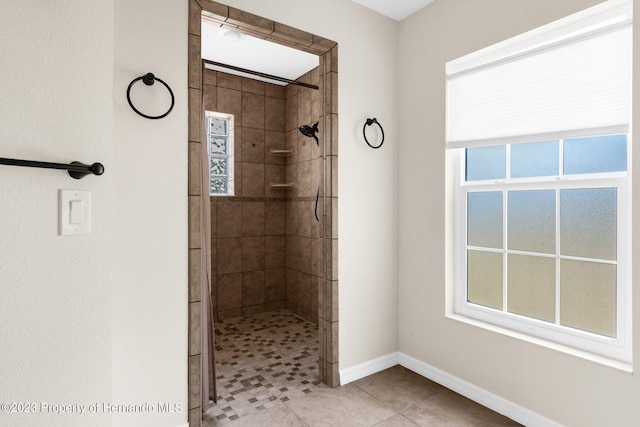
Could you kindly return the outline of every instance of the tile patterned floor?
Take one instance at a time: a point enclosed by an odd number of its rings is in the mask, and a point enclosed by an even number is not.
[[[295,397],[307,394],[320,387],[325,387],[318,379],[318,336],[317,325],[302,319],[286,310],[279,310],[240,318],[228,319],[216,323],[216,369],[218,393],[218,403],[210,408],[204,417],[210,426],[225,425],[243,416],[282,404]]]
[[[400,366],[394,367],[338,388],[331,389],[317,381],[317,335],[316,326],[284,310],[222,321],[217,324],[217,369],[219,401],[204,416],[203,427],[227,426],[232,427],[319,427],[334,426],[355,427],[476,426],[480,427],[515,426],[519,424]]]

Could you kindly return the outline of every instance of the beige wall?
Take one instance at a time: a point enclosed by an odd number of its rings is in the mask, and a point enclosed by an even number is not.
[[[114,36],[114,61],[104,66],[114,68],[113,92],[114,135],[108,145],[114,154],[113,169],[114,202],[109,208],[114,218],[107,228],[115,237],[109,251],[114,257],[112,288],[112,402],[123,404],[168,402],[181,404],[182,411],[178,413],[121,413],[113,415],[113,426],[183,426],[187,421],[187,404],[188,234],[187,167],[188,163],[187,98],[187,2],[171,0],[110,0],[115,11]],[[136,115],[128,105],[125,95],[130,80],[151,71],[172,87],[176,100],[174,109],[165,119],[149,120]],[[160,85],[148,86],[136,87],[135,98],[137,108],[150,114],[161,114],[168,106],[167,94]],[[90,86],[93,78],[87,77],[82,80],[83,86]],[[69,350],[85,345],[80,341]]]
[[[112,100],[113,68],[113,6],[111,2],[88,2],[77,0],[54,2],[29,2],[9,0],[0,2],[0,63],[0,157],[67,163],[75,160],[87,163],[102,162],[106,170],[102,177],[89,176],[77,181],[62,171],[0,166],[0,402],[94,403],[111,399],[112,332],[111,327],[113,264],[113,181],[115,176],[112,140],[113,109]],[[58,189],[91,190],[91,235],[58,236]],[[60,415],[41,412],[39,405],[36,413],[0,413],[0,426],[109,426],[110,414]]]
[[[444,208],[448,200],[445,191],[445,62],[599,3],[593,0],[575,0],[558,2],[554,0],[529,1],[519,0],[438,0],[401,23],[399,37],[400,91],[399,127],[400,131],[399,186],[400,208],[399,226],[400,330],[400,351],[564,425],[573,426],[627,426],[640,424],[640,413],[637,409],[640,381],[636,376],[556,351],[445,318],[445,278],[446,216],[453,211]],[[639,353],[637,343],[634,351],[636,367]],[[635,305],[637,309],[639,292],[635,292]],[[639,342],[638,327],[633,341]],[[634,264],[640,267],[637,253]]]

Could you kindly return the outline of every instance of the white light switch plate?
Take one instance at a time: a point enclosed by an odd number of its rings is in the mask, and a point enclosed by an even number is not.
[[[59,190],[59,235],[90,234],[91,228],[90,224],[91,214],[91,192],[78,190]]]

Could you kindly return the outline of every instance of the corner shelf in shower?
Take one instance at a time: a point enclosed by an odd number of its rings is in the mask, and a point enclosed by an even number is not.
[[[294,150],[292,149],[271,149],[270,151],[270,155],[280,157],[286,157],[293,156],[294,154]]]
[[[290,190],[294,188],[294,183],[292,182],[288,182],[290,183],[270,183],[270,189],[273,190]]]

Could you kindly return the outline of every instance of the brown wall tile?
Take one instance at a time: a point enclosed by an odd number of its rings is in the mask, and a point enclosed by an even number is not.
[[[298,127],[303,123],[299,123],[298,116],[298,96],[292,96],[294,97],[287,98],[285,106],[286,116],[285,121],[286,119],[285,126],[286,130],[289,131],[295,130],[297,132]]]
[[[286,284],[285,293],[287,302],[291,302],[295,303],[298,299],[298,272],[294,269],[287,267],[285,271],[285,278]]]
[[[242,91],[242,77],[222,72],[217,72],[217,86],[220,88],[224,88],[233,89],[238,91]]]
[[[265,235],[285,235],[285,201],[267,201],[265,207]]]
[[[241,104],[242,96],[242,92],[238,90],[235,90],[222,87],[217,87],[217,111],[223,113],[234,115],[235,126],[240,126],[242,118],[242,108]],[[220,76],[218,76],[218,80],[220,80]]]
[[[268,312],[278,310],[285,309],[286,305],[284,299],[278,301],[268,302],[265,305],[265,311]]]
[[[242,127],[251,127],[261,129],[265,128],[265,96],[242,92]]]
[[[265,97],[265,129],[269,130],[282,131],[286,131],[286,115],[285,100],[271,97]]]
[[[242,215],[241,219],[242,227],[242,236],[263,236],[265,232],[265,202],[242,202]]]
[[[265,18],[230,7],[229,8],[229,17],[227,22],[237,25],[243,28],[247,28],[268,35],[274,31],[274,22]]]
[[[201,247],[201,196],[189,196],[189,248],[193,249]]]
[[[243,280],[242,273],[236,273],[232,274],[224,274],[218,276],[218,307],[220,311],[224,311],[242,307],[242,302]]]
[[[201,52],[200,53],[201,46],[201,39],[199,35],[189,34],[189,47],[188,84],[190,88],[201,88],[202,80],[202,73]]]
[[[271,184],[277,184],[286,183],[285,174],[285,165],[279,165],[265,164],[265,197],[283,197],[283,191],[277,189],[271,190]]]
[[[189,141],[199,142],[200,138],[202,110],[202,91],[199,89],[189,88]]]
[[[242,162],[264,163],[265,159],[265,133],[263,129],[249,128],[244,127],[242,131]]]
[[[217,90],[216,86],[209,85],[205,84],[203,90],[204,103],[204,107],[206,111],[211,111],[216,112],[218,111],[217,104]]]
[[[194,355],[189,357],[188,364],[188,378],[189,400],[190,406],[198,407],[201,402],[200,395],[201,397],[201,378],[200,374],[201,370],[201,355]]]
[[[242,234],[242,223],[241,219],[242,209],[242,204],[238,202],[225,201],[216,203],[217,219],[217,237],[240,237]]]
[[[263,269],[265,268],[265,237],[242,237],[242,268],[244,272]]]
[[[266,236],[265,239],[266,250],[265,257],[265,267],[270,268],[285,267],[286,243],[286,239],[284,235],[279,236]]]
[[[311,238],[303,237],[298,237],[298,241],[297,260],[298,258],[297,266],[298,270],[306,274],[311,274]]]
[[[216,86],[217,86],[217,73],[216,71],[205,68],[203,71],[203,81],[205,85]]]
[[[265,94],[265,84],[264,82],[249,78],[244,78],[243,76],[242,80],[242,84],[241,88],[243,92],[254,93],[254,94],[263,95]]]
[[[280,301],[284,301],[285,297],[285,288],[286,284],[285,279],[285,268],[276,268],[272,269],[266,270],[266,274],[265,293],[266,302]]]
[[[265,83],[265,96],[267,96],[282,99],[286,99],[286,91],[285,86],[278,85],[269,83]]]
[[[286,162],[287,158],[283,156],[274,156],[270,154],[272,150],[280,150],[285,149],[286,145],[285,132],[281,131],[277,131],[267,130],[265,133],[265,163],[284,165]]]
[[[223,320],[232,318],[241,317],[243,314],[242,307],[234,309],[221,311],[220,310],[218,318],[219,320]]]
[[[201,170],[201,157],[202,147],[200,143],[194,142],[189,142],[189,173],[188,177],[189,187],[189,195],[200,195],[202,187]]]
[[[201,249],[189,249],[189,302],[195,302],[201,300]]]
[[[243,272],[242,287],[242,306],[245,307],[265,303],[265,273],[263,269],[259,271]]]
[[[201,306],[201,302],[194,302],[189,304],[189,355],[195,355],[201,353],[201,345],[202,341],[201,336]]]
[[[264,197],[264,188],[265,178],[264,176],[265,168],[264,164],[250,163],[243,162],[242,167],[242,194],[246,197]]]
[[[242,271],[242,238],[237,238],[218,238],[217,241],[218,267],[218,274],[224,274],[238,272]]]

